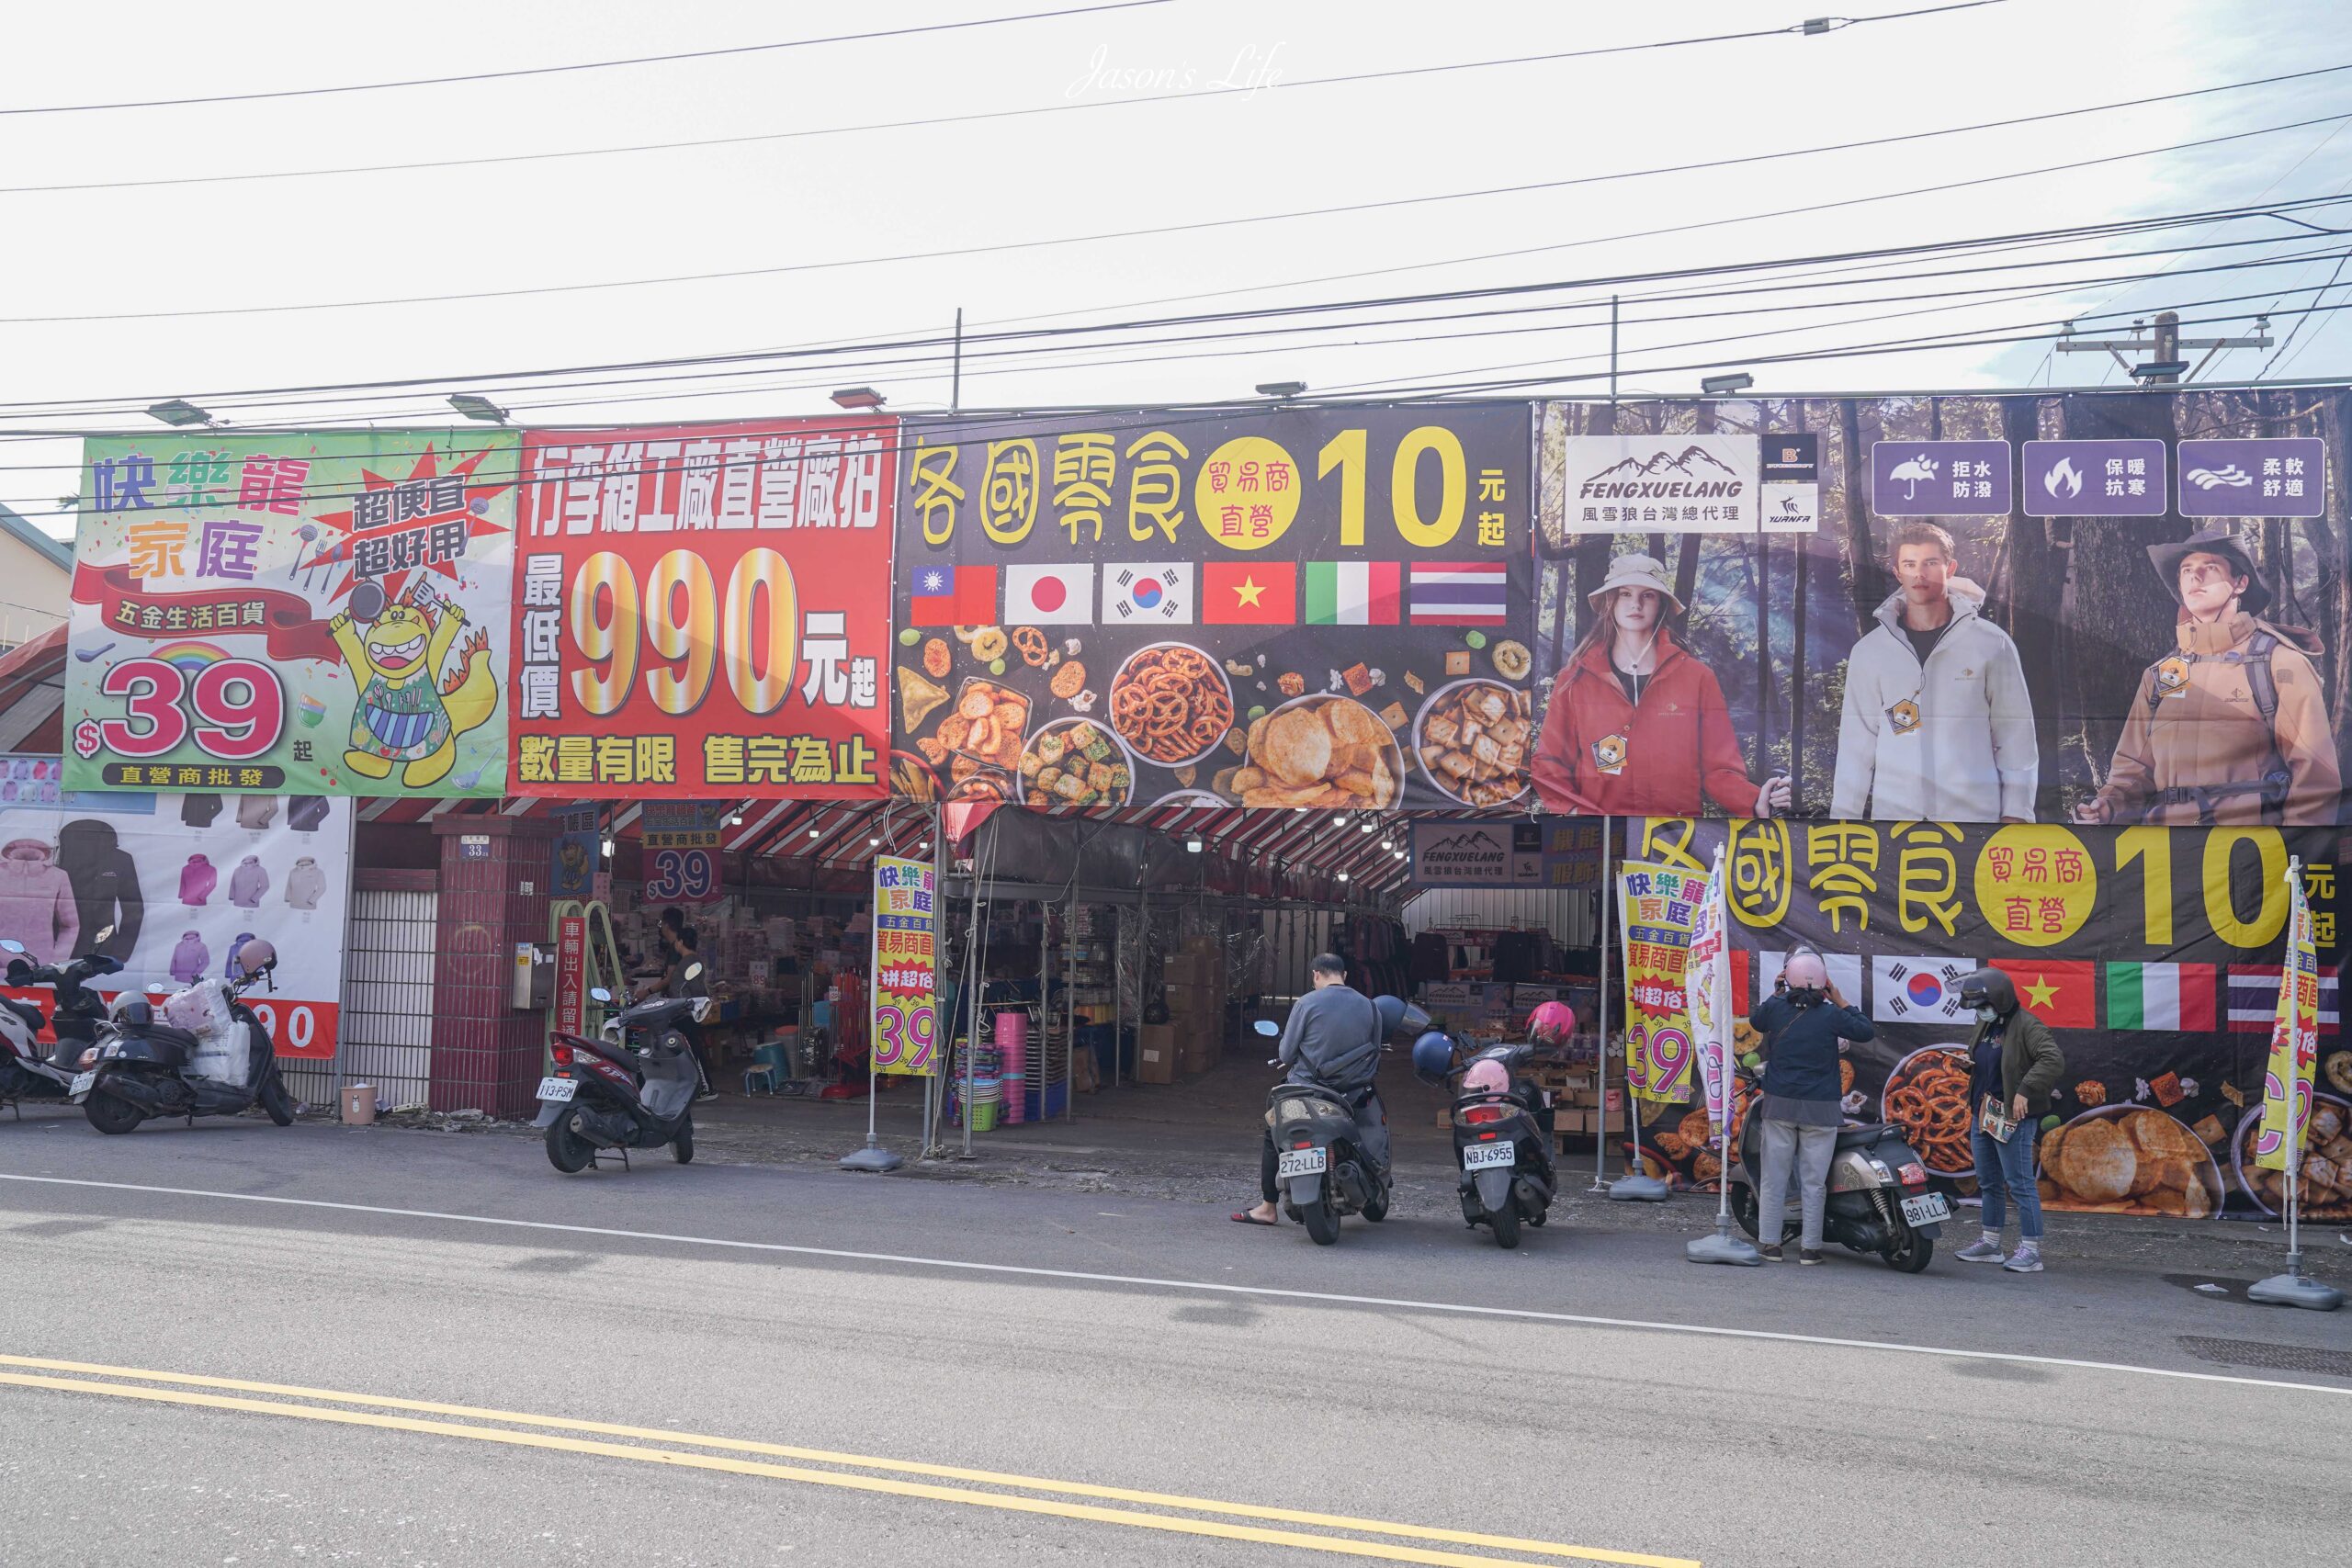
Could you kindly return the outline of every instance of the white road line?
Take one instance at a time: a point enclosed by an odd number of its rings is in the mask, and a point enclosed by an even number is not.
[[[2352,1388],[2077,1359],[1494,1306],[1057,1269],[675,1234],[296,1198],[5,1173],[0,1181],[201,1199],[619,1239],[994,1275],[1331,1304],[1432,1313],[1516,1321],[1788,1344],[2106,1372],[2336,1395],[2352,1395]]]

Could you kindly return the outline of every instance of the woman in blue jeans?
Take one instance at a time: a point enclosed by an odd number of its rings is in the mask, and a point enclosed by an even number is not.
[[[1955,1254],[1963,1262],[2002,1263],[2008,1271],[2022,1273],[2042,1272],[2041,1244],[2043,1229],[2034,1156],[2040,1118],[2049,1111],[2051,1092],[2064,1070],[2064,1057],[2046,1025],[2020,1007],[2009,976],[1988,968],[1972,975],[1961,983],[1962,1004],[1974,1010],[1978,1021],[1968,1047],[1973,1069],[1970,1100],[1973,1154],[1982,1202],[1982,1234],[1979,1241]],[[1988,1098],[1996,1100],[2016,1126],[2005,1142],[1985,1131],[1984,1108]],[[2013,1198],[2018,1209],[2021,1238],[2018,1251],[2005,1258],[2001,1246],[2008,1200]]]

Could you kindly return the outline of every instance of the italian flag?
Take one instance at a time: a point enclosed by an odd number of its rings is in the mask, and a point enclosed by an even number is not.
[[[2217,971],[2215,965],[2190,964],[2144,964],[2109,962],[2106,965],[2109,1029],[2206,1032],[2216,1029]]]
[[[1400,569],[1396,562],[1311,562],[1306,563],[1305,623],[1309,625],[1387,626],[1400,624]]]

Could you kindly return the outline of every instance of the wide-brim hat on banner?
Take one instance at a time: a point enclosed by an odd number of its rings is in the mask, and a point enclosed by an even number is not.
[[[1603,584],[1588,594],[1588,602],[1597,613],[1600,609],[1602,596],[1620,588],[1649,589],[1658,593],[1670,607],[1670,612],[1679,616],[1685,606],[1675,593],[1663,564],[1654,558],[1642,554],[1625,554],[1614,558]]]
[[[2261,581],[2255,563],[2235,536],[2227,527],[2212,526],[2201,530],[2182,541],[2147,546],[2148,556],[2177,602],[2180,597],[2178,580],[2180,565],[2189,554],[2203,553],[2219,557],[2230,562],[2234,574],[2247,578],[2247,585],[2238,598],[2238,608],[2248,615],[2259,615],[2270,603],[2270,593]]]

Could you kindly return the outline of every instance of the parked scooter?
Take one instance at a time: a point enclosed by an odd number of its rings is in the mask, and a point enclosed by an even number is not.
[[[599,1149],[616,1150],[626,1169],[628,1149],[669,1146],[677,1164],[690,1163],[694,1153],[691,1109],[701,1080],[691,1045],[678,1025],[687,1019],[701,1021],[710,1007],[707,996],[650,998],[627,1008],[605,1021],[604,1041],[559,1032],[549,1046],[553,1073],[541,1080],[537,1094],[543,1105],[535,1125],[544,1129],[548,1156],[559,1172],[575,1174],[597,1161]],[[704,966],[696,963],[684,972],[689,984],[699,979]],[[598,1002],[611,1002],[611,992],[597,987],[589,993]]]
[[[1317,1084],[1284,1081],[1270,1091],[1266,1117],[1276,1152],[1276,1180],[1285,1214],[1304,1224],[1316,1244],[1328,1247],[1337,1242],[1340,1219],[1354,1213],[1376,1223],[1386,1218],[1392,1196],[1391,1171],[1367,1146],[1356,1115],[1370,1089],[1346,1094]],[[1427,1014],[1395,997],[1374,998],[1382,1021],[1384,1041],[1401,1028],[1426,1029]],[[1253,1027],[1261,1037],[1278,1038],[1282,1031],[1269,1020],[1259,1020]]]
[[[295,1105],[279,1075],[274,1046],[266,1029],[241,998],[244,992],[266,982],[278,963],[273,944],[256,938],[238,948],[229,977],[209,978],[168,995],[161,983],[115,999],[111,1035],[83,1051],[70,1093],[94,1127],[106,1134],[127,1133],[150,1117],[237,1114],[258,1104],[279,1127],[292,1123]]]
[[[51,986],[54,991],[53,1017],[46,1021],[36,1004],[0,998],[0,1102],[19,1105],[25,1100],[60,1101],[69,1099],[79,1056],[96,1043],[106,1012],[99,996],[85,988],[89,980],[121,968],[119,960],[95,953],[62,965],[35,965],[27,961],[23,945],[13,939],[0,939],[0,951],[13,955],[6,964],[6,983],[15,987]],[[53,1025],[56,1045],[44,1053],[37,1037],[45,1021]],[[109,926],[95,939],[103,942],[111,932]]]
[[[1456,1043],[1443,1032],[1424,1032],[1412,1050],[1415,1071],[1427,1081],[1442,1087],[1452,1081],[1455,1095],[1451,1112],[1462,1213],[1471,1229],[1486,1224],[1503,1249],[1519,1246],[1521,1223],[1541,1228],[1557,1188],[1551,1121],[1544,1091],[1518,1072],[1534,1054],[1532,1043],[1486,1048],[1462,1062]]]
[[[1929,1190],[1928,1171],[1899,1125],[1872,1123],[1838,1130],[1825,1206],[1824,1238],[1860,1253],[1876,1254],[1898,1272],[1917,1273],[1928,1267],[1943,1223],[1951,1213],[1944,1194]],[[1760,1117],[1750,1113],[1739,1137],[1739,1162],[1730,1170],[1732,1212],[1748,1236],[1761,1239],[1756,1171],[1760,1168]],[[1793,1242],[1801,1227],[1794,1207],[1786,1210],[1771,1241]],[[1754,1074],[1743,1068],[1738,1077],[1752,1085],[1758,1083]]]

